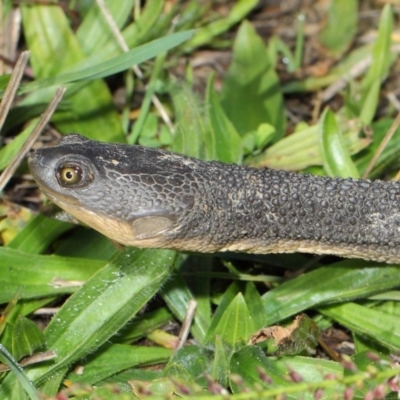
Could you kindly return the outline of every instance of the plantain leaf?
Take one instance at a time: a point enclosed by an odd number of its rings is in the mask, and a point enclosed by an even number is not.
[[[220,336],[223,341],[233,349],[248,341],[251,334],[255,331],[253,320],[251,316],[245,300],[242,294],[239,292],[226,309],[217,326],[215,327],[214,334]]]
[[[360,177],[359,173],[352,160],[348,152],[344,142],[343,136],[334,114],[328,107],[322,115],[320,124],[321,140],[321,153],[323,162],[323,166],[328,175],[334,177],[338,176],[345,178],[351,177],[356,178]]]
[[[335,56],[339,56],[345,52],[350,46],[353,40],[357,30],[358,14],[358,1],[352,0],[332,0],[329,7],[327,24],[319,35],[319,39],[324,46]],[[341,29],[337,29],[339,25]]]
[[[284,113],[283,100],[278,78],[269,60],[267,52],[263,42],[249,22],[243,21],[240,27],[235,40],[233,51],[233,60],[229,69],[223,85],[221,103],[226,114],[241,136],[248,132],[257,130],[260,124],[268,123],[275,127],[276,133],[274,140],[282,138],[285,131],[285,123],[286,119]]]
[[[158,364],[167,362],[171,355],[171,350],[158,347],[140,346],[122,345],[117,343],[112,345],[108,345],[98,353],[95,353],[84,361],[84,370],[82,374],[77,374],[76,372],[72,372],[68,375],[68,379],[75,383],[95,384],[119,372],[129,368]]]
[[[242,159],[242,153],[241,138],[233,125],[226,115],[222,107],[214,88],[214,77],[212,76],[208,79],[206,99],[206,108],[212,131],[212,146],[214,147],[215,159],[221,161],[229,163],[241,163]]]
[[[57,353],[57,359],[45,366],[32,369],[29,373],[30,378],[39,385],[61,372],[68,366],[97,349],[130,320],[159,289],[168,277],[175,263],[175,253],[167,250],[140,250],[127,247],[114,258],[66,302],[44,331],[47,347]]]
[[[362,298],[397,287],[400,283],[399,266],[390,266],[377,263],[358,260],[346,260],[304,274],[273,289],[262,296],[266,317],[265,326],[281,321],[306,309],[328,303],[335,303],[357,298]]]
[[[355,303],[349,302],[345,304],[334,305],[319,309],[320,312],[356,333],[373,339],[386,347],[391,351],[398,352],[400,349],[400,332],[398,319],[381,311],[372,309]]]
[[[43,255],[37,255],[5,247],[0,247],[0,304],[9,301],[18,291],[20,299],[39,297],[45,297],[56,294],[67,293],[72,293],[95,272],[104,265],[104,261]]]

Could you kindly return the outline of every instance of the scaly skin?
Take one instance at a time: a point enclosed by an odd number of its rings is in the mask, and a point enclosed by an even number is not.
[[[33,152],[28,159],[32,173],[42,190],[60,207],[117,242],[140,247],[162,247],[180,250],[210,252],[231,250],[256,253],[305,252],[323,254],[331,254],[389,262],[400,262],[400,184],[392,182],[331,178],[212,162],[206,162],[157,149],[91,141],[79,135],[71,135],[62,139],[58,145]],[[84,170],[83,181],[76,186],[64,187],[56,176],[56,172],[62,165],[78,165]]]

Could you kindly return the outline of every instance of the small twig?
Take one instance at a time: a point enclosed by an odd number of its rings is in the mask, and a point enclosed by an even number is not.
[[[328,356],[333,360],[340,363],[341,359],[337,352],[332,349],[325,341],[321,336],[318,338],[318,342]]]
[[[1,192],[20,164],[26,154],[32,146],[39,136],[44,128],[51,118],[61,100],[66,89],[63,87],[57,88],[57,90],[52,100],[45,111],[41,116],[37,124],[32,132],[29,137],[23,145],[18,153],[10,163],[5,169],[0,177],[0,192]]]
[[[322,92],[322,102],[326,102],[330,100],[333,96],[341,90],[352,80],[364,73],[367,68],[371,65],[372,61],[372,57],[370,54],[355,64],[351,67],[349,72],[339,79],[333,83],[327,88]],[[393,53],[400,53],[400,45],[396,44],[391,46],[390,51]]]
[[[120,47],[124,52],[128,52],[129,48],[122,34],[114,20],[104,1],[105,0],[96,0],[97,4],[100,9],[110,28],[117,42]],[[159,113],[164,122],[168,127],[171,132],[174,132],[174,127],[169,116],[167,112],[160,101],[156,95],[152,95],[152,101],[155,107]],[[137,65],[133,65],[132,68],[137,77],[141,80],[143,80],[144,76],[141,70]]]
[[[47,307],[45,308],[40,308],[34,311],[33,314],[36,315],[53,315],[57,313],[60,309],[60,307]]]
[[[393,92],[389,92],[386,97],[396,110],[396,111],[400,112],[400,102],[397,98],[395,94]]]
[[[400,113],[397,115],[390,128],[383,139],[373,157],[369,163],[367,167],[362,176],[364,179],[367,178],[375,165],[378,159],[393,136],[400,124]]]
[[[30,55],[30,51],[23,51],[20,55],[14,69],[9,82],[3,96],[0,106],[0,132],[2,128],[5,120],[15,96],[24,72],[26,66]]]
[[[351,67],[350,71],[341,78],[333,83],[327,88],[322,92],[321,99],[322,102],[327,102],[346,86],[349,82],[362,74],[370,65],[372,61],[372,57],[373,56],[369,55]]]
[[[189,303],[185,318],[183,322],[181,330],[178,339],[177,343],[174,349],[174,353],[180,349],[186,341],[189,334],[190,328],[192,324],[195,313],[196,308],[198,303],[194,300],[190,300]]]

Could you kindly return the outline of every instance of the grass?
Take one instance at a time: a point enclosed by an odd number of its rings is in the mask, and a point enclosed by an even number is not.
[[[0,262],[0,301],[4,308],[0,325],[1,360],[0,399],[19,399],[55,398],[94,399],[163,399],[177,397],[207,399],[277,399],[396,398],[400,370],[397,355],[400,350],[400,267],[364,261],[312,258],[302,255],[190,255],[164,250],[119,249],[100,234],[2,202]],[[331,0],[317,39],[307,33],[307,9],[291,12],[295,35],[291,38],[277,35],[264,39],[254,28],[262,10],[257,1],[247,0],[207,6],[197,1],[175,2],[147,1],[142,9],[135,0],[106,3],[130,51],[124,53],[96,2],[20,5],[25,47],[31,52],[30,61],[34,79],[19,86],[20,101],[12,107],[2,132],[4,137],[13,138],[0,149],[0,167],[3,171],[13,160],[60,83],[68,89],[51,123],[60,133],[78,132],[96,140],[133,143],[166,148],[199,158],[347,177],[394,178],[400,144],[396,102],[384,93],[393,93],[397,52],[393,9],[388,5],[372,11],[373,40],[359,41],[365,27],[358,26],[360,9],[339,0]],[[182,60],[196,60],[206,48],[217,58],[222,50],[232,52],[228,70],[202,79],[198,69]],[[350,358],[333,351],[320,333],[334,328],[347,332],[354,348]],[[4,193],[5,200],[15,200],[16,186],[28,171],[23,164]],[[314,42],[321,46],[317,65],[323,72],[312,69],[306,52]],[[42,325],[49,307],[57,307],[57,313],[41,330],[34,321],[39,313]],[[181,349],[176,347],[181,326],[190,328],[190,338]],[[118,88],[125,89],[120,108],[115,107],[112,94]],[[185,321],[192,300],[198,304],[192,320]],[[3,94],[10,77],[6,73],[0,81]],[[379,146],[388,132],[393,135],[384,148]],[[337,36],[337,20],[348,28]],[[33,199],[32,192],[26,191],[23,203]],[[130,69],[131,64],[140,64],[140,71]]]

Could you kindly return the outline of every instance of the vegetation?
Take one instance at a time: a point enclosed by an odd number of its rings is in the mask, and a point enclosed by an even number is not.
[[[0,303],[4,305],[0,323],[1,399],[167,399],[176,397],[206,399],[269,399],[398,398],[400,370],[400,271],[397,265],[301,255],[181,254],[166,250],[120,249],[96,232],[29,211],[39,196],[26,176],[28,168],[23,163],[5,190],[1,206]],[[31,78],[20,84],[18,102],[12,107],[2,131],[5,144],[0,150],[0,167],[3,171],[19,152],[59,85],[66,85],[67,91],[52,120],[52,126],[61,133],[78,132],[92,139],[162,147],[199,158],[347,177],[394,179],[399,166],[400,134],[395,116],[399,109],[396,93],[398,37],[394,30],[395,10],[390,5],[371,7],[368,3],[345,0],[322,1],[308,9],[275,10],[256,0],[209,2],[194,1],[105,1],[118,30],[112,30],[98,0],[49,2],[18,2],[22,18],[23,40],[19,44],[30,51]],[[187,341],[179,347],[178,335],[193,300],[197,305]],[[326,332],[349,335],[339,342],[351,350],[346,356],[329,345]],[[13,2],[3,0],[3,18],[13,19]],[[48,324],[42,310],[51,307],[60,307]],[[276,34],[264,35],[262,27],[273,20]],[[130,51],[123,52],[115,35],[119,30]],[[6,72],[0,81],[3,96],[10,77]],[[40,141],[51,140],[53,133],[47,130]],[[222,67],[227,55],[230,60],[226,70]]]

